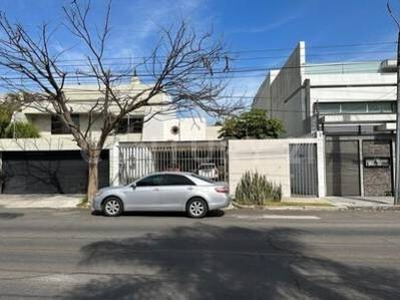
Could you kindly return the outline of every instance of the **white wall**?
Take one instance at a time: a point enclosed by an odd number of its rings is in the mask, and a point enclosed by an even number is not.
[[[142,141],[185,141],[216,140],[218,136],[217,129],[210,129],[207,127],[206,120],[202,118],[178,118],[171,116],[160,115],[145,123]],[[175,126],[179,128],[179,132],[175,135],[171,129]]]
[[[310,79],[312,85],[332,85],[332,87],[318,88],[311,88],[310,96],[311,98],[311,108],[317,101],[321,103],[326,102],[354,102],[377,101],[381,101],[396,100],[396,90],[395,86],[355,87],[333,87],[333,85],[376,84],[396,84],[396,74],[366,73],[357,73],[355,74],[324,74],[306,75],[306,78]]]
[[[266,176],[271,181],[277,184],[282,184],[282,189],[283,197],[291,197],[290,178],[290,162],[289,145],[297,143],[317,143],[317,167],[319,176],[318,183],[318,196],[323,198],[326,194],[325,171],[325,161],[324,142],[323,138],[302,138],[300,139],[287,139],[265,140],[230,140],[228,148],[229,154],[229,185],[230,193],[234,195],[236,187],[243,174],[248,171],[256,171]]]
[[[305,63],[305,46],[304,42],[300,42],[286,62],[280,70],[275,70],[271,71],[259,89],[253,101],[253,107],[268,109],[270,117],[276,118],[282,120],[285,126],[286,132],[283,137],[292,137],[301,136],[306,133],[304,125],[307,116],[302,114],[302,110],[304,105],[303,100],[304,99],[303,92],[300,88],[303,84],[304,71],[303,67]]]
[[[269,180],[282,185],[283,197],[290,197],[290,173],[289,150],[289,144],[287,140],[229,140],[229,187],[231,194],[235,193],[236,186],[240,180],[243,174],[247,171],[257,171],[262,174],[266,175]]]

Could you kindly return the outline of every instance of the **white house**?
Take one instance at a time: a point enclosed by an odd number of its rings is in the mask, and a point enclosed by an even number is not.
[[[183,118],[178,116],[176,112],[170,112],[157,115],[149,120],[145,118],[158,112],[162,108],[152,107],[143,107],[125,118],[116,130],[115,134],[111,137],[113,141],[181,141],[214,140],[218,139],[218,127],[208,126],[205,118],[197,117],[191,117]],[[102,95],[98,90],[98,85],[76,85],[74,86],[67,86],[64,90],[74,113],[72,117],[75,123],[84,129],[88,126],[88,112],[96,102]],[[49,139],[72,139],[72,137],[57,117],[51,115],[39,107],[35,106],[31,106],[23,109],[20,115],[39,129],[41,137]],[[114,89],[122,95],[132,95],[150,86],[139,81],[138,77],[134,76],[130,83],[120,85]],[[99,134],[102,121],[92,124],[90,131],[93,137]],[[166,94],[158,94],[150,101],[157,102],[164,102],[163,98],[168,97]],[[115,110],[119,109],[115,106],[110,108]]]
[[[270,117],[281,119],[285,126],[287,137],[297,137],[323,133],[326,138],[326,179],[328,195],[388,196],[392,194],[393,186],[393,162],[396,101],[396,61],[390,60],[358,62],[342,62],[313,64],[306,61],[306,48],[304,42],[300,42],[281,69],[270,71],[254,98],[253,107],[267,109]]]
[[[15,119],[29,121],[39,129],[40,138],[34,139],[0,139],[0,193],[79,193],[85,191],[87,180],[87,164],[85,160],[85,154],[81,152],[69,131],[60,121],[57,117],[36,106],[25,107]],[[219,127],[209,126],[204,118],[181,117],[175,112],[159,114],[148,120],[149,116],[157,112],[157,106],[151,108],[145,107],[135,111],[121,122],[115,132],[110,135],[106,142],[99,167],[99,187],[118,183],[120,166],[121,162],[119,148],[120,143],[129,142],[147,143],[152,142],[185,141],[217,141]],[[98,90],[98,85],[78,85],[65,87],[65,93],[73,112],[72,118],[84,131],[88,125],[88,112],[102,95]],[[134,76],[129,84],[122,84],[115,89],[119,94],[134,94],[149,87]],[[90,129],[90,135],[94,138],[100,134],[101,122],[96,122]],[[169,95],[161,94],[154,97],[151,101],[161,102]],[[128,161],[137,166],[135,153],[129,153]]]

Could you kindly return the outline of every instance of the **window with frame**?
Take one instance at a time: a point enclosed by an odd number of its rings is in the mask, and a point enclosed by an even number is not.
[[[144,117],[142,116],[128,116],[127,118],[123,118],[119,123],[116,131],[117,131],[118,134],[131,133],[142,133],[143,131]]]
[[[144,178],[136,183],[136,186],[139,187],[147,187],[158,186],[162,185],[162,176],[160,175],[152,175],[154,176],[149,176]]]
[[[65,126],[61,119],[56,115],[52,115],[51,118],[51,134],[69,134],[71,133],[71,129],[67,126]],[[72,114],[71,116],[73,123],[79,127],[80,125],[80,118],[78,114]]]
[[[170,186],[177,186],[196,185],[190,179],[186,177],[181,175],[171,174],[167,174],[163,176],[163,185]]]
[[[342,102],[322,103],[318,103],[318,110],[321,115],[331,114],[335,114],[366,113],[394,113],[396,110],[396,101],[369,101],[367,102]]]

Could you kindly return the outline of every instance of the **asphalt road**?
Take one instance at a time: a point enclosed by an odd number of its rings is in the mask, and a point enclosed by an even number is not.
[[[194,220],[178,214],[133,214],[116,218],[93,216],[82,210],[1,210],[0,211],[0,299],[400,299],[400,212],[284,212],[278,213],[229,210],[225,215],[217,214],[201,220]]]

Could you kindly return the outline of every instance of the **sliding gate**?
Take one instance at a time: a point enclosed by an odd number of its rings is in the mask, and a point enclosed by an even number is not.
[[[227,143],[224,141],[214,141],[210,142],[157,142],[129,143],[120,143],[119,162],[119,179],[121,184],[126,184],[151,173],[162,171],[174,171],[191,172],[206,177],[215,181],[222,181],[227,182],[228,178],[227,153]]]

